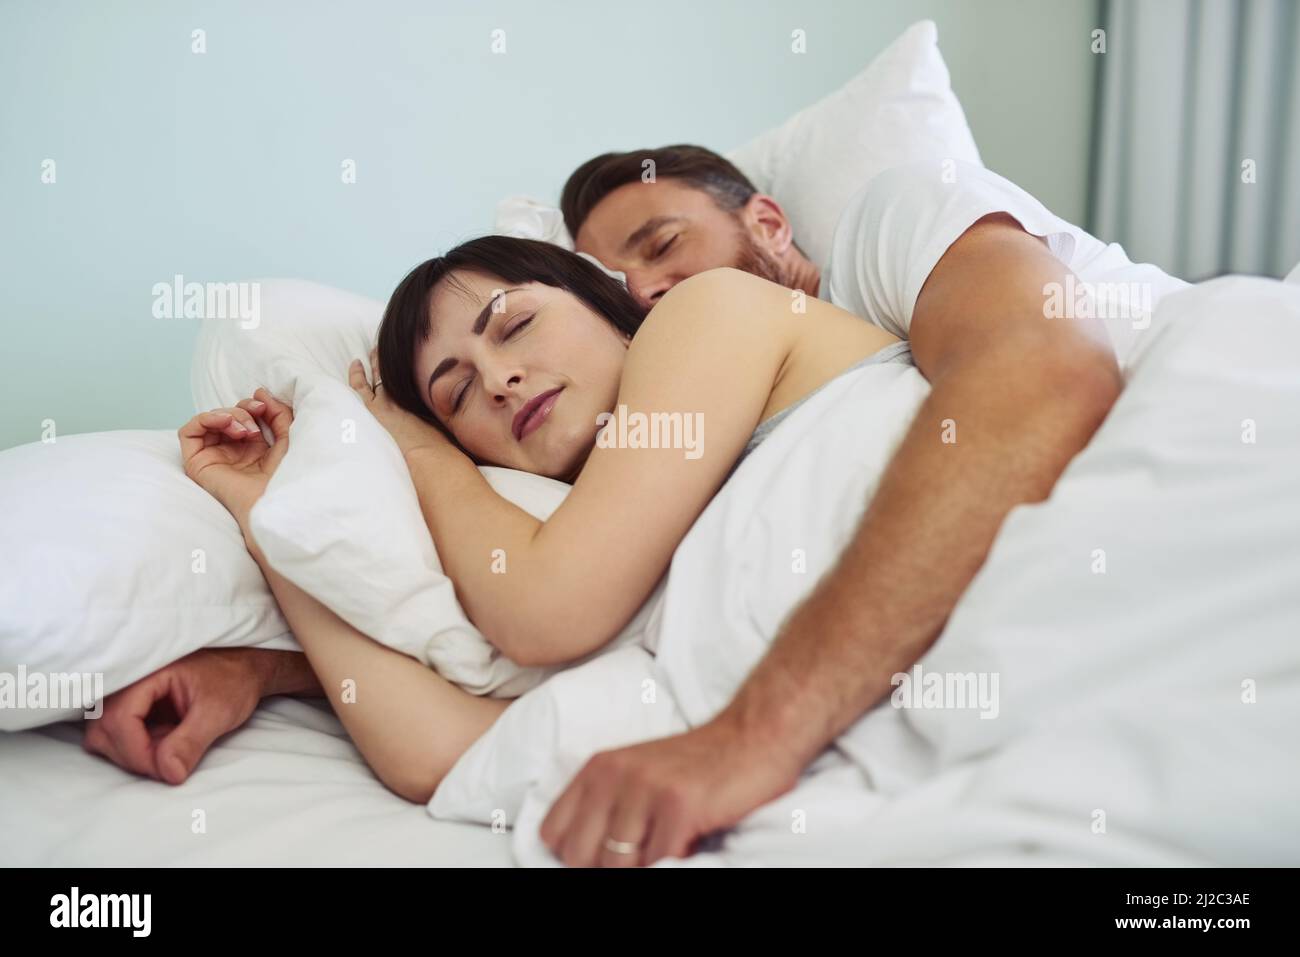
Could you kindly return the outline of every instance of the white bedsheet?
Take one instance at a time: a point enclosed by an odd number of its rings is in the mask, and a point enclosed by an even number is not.
[[[939,641],[921,663],[927,672],[998,674],[998,717],[984,720],[976,710],[875,708],[818,759],[795,790],[756,812],[689,864],[965,864],[1252,865],[1300,863],[1300,450],[1300,287],[1231,276],[1167,297],[1113,412],[1044,503],[1014,509]],[[458,763],[428,805],[437,818],[487,822],[503,815],[514,825],[514,856],[528,866],[556,863],[536,835],[542,817],[576,770],[594,752],[699,725],[721,709],[771,640],[784,613],[810,589],[855,524],[875,476],[862,471],[894,439],[892,415],[924,394],[896,367],[870,367],[832,384],[795,412],[740,469],[683,541],[652,617],[647,649],[627,646],[551,679],[516,702]],[[791,574],[791,549],[805,549],[808,574]],[[881,396],[881,374],[903,377]]]
[[[423,808],[394,796],[374,777],[323,700],[267,699],[245,726],[224,738],[207,754],[188,781],[177,788],[133,775],[81,749],[81,727],[72,722],[0,736],[0,866],[501,866],[511,864],[508,833],[477,826],[431,821]],[[206,834],[193,833],[194,810],[205,811]]]

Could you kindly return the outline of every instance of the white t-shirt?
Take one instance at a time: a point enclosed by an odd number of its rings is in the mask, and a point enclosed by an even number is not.
[[[1006,179],[982,167],[958,161],[947,167],[931,162],[892,168],[877,175],[849,201],[836,228],[830,259],[823,271],[819,296],[870,321],[900,338],[908,339],[913,310],[923,284],[942,255],[977,219],[1001,211],[1014,217],[1028,233],[1045,238],[1052,253],[1075,274],[1058,288],[1044,289],[1045,316],[1098,316],[1107,328],[1121,366],[1127,367],[1144,336],[1150,336],[1152,311],[1162,297],[1189,285],[1150,264],[1134,264],[1118,244],[1107,244],[1049,212],[1040,202]]]

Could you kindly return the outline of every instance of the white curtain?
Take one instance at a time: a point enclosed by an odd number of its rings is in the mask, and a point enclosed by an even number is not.
[[[1153,262],[1172,273],[1193,281],[1229,272],[1282,276],[1300,260],[1300,55],[1300,2],[1291,0],[1102,0],[1100,10],[1105,47],[1099,58],[1089,229],[1101,238],[1122,243],[1133,260]]]

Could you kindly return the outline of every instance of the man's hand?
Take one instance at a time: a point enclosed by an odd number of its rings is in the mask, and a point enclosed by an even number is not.
[[[665,857],[687,857],[700,837],[737,824],[746,814],[792,789],[802,769],[801,761],[776,749],[761,748],[724,715],[707,725],[676,736],[593,755],[552,807],[539,830],[543,842],[568,866],[645,867]]]
[[[277,662],[273,656],[299,653],[266,651],[261,649],[203,649],[165,667],[105,699],[102,718],[86,721],[83,743],[85,750],[102,755],[127,770],[175,785],[183,783],[212,744],[223,735],[243,725],[252,714],[276,673]]]

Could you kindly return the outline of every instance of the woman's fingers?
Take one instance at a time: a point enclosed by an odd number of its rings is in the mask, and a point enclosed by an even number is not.
[[[232,424],[234,418],[223,412],[205,412],[198,414],[183,425],[178,431],[183,461],[187,461],[199,452],[218,441],[221,433]],[[210,436],[216,439],[211,441]]]
[[[184,462],[203,449],[219,443],[222,436],[241,441],[260,432],[251,414],[243,408],[220,409],[199,413],[177,430]]]
[[[370,353],[371,383],[378,383],[381,381],[379,371],[377,348],[373,348]]]
[[[363,389],[370,393],[370,386],[366,374],[364,364],[359,360],[353,360],[349,367],[349,384],[355,390],[359,391]]]
[[[236,403],[237,407],[246,410],[255,417],[261,414],[265,408],[265,403],[259,399],[253,398],[249,398]]]
[[[267,417],[267,407],[265,402],[255,398],[248,398],[236,403],[237,408],[246,411],[253,421],[253,428],[257,430],[260,436],[261,430],[257,421],[258,419]]]
[[[261,416],[267,423],[276,441],[287,439],[293,419],[293,411],[289,405],[278,400],[265,387],[259,387],[254,394],[254,399],[248,401],[256,402],[262,406],[262,412]]]
[[[208,429],[225,435],[232,439],[240,440],[258,432],[256,422],[248,411],[237,407],[216,409],[205,413],[200,413],[195,420]]]
[[[237,404],[237,406],[226,410],[233,416],[236,425],[242,427],[243,434],[238,434],[234,437],[244,438],[248,435],[260,435],[260,430],[252,413],[247,409]]]

